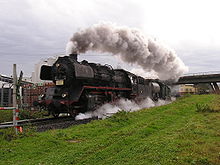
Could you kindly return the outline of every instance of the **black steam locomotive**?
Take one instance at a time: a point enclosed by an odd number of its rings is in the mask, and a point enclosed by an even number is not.
[[[121,98],[131,99],[137,101],[137,102],[144,99],[148,96],[154,100],[163,99],[168,99],[170,96],[170,88],[166,85],[158,80],[152,79],[145,79],[122,69],[114,69],[109,65],[102,65],[94,63],[88,63],[87,61],[77,62],[77,54],[71,54],[71,55],[58,58],[56,62],[51,66],[42,65],[41,69],[40,78],[43,80],[51,80],[54,82],[55,86],[47,89],[41,100],[34,104],[36,105],[46,107],[51,114],[55,117],[59,116],[60,113],[69,113],[72,117],[76,116],[79,112],[83,112],[95,110],[98,107],[107,102],[113,102]]]

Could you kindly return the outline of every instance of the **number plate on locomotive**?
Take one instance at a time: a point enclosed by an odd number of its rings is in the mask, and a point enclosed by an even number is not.
[[[56,85],[64,85],[64,80],[57,80],[56,83]]]

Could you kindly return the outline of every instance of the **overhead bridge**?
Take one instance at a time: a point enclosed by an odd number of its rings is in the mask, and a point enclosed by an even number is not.
[[[0,81],[3,82],[10,84],[13,84],[13,78],[11,77],[5,76],[0,74]],[[34,84],[31,82],[25,81],[21,81],[21,85],[26,84]]]
[[[178,81],[174,84],[180,85],[178,84],[195,84],[206,83],[210,84],[214,92],[215,91],[216,93],[220,93],[219,87],[218,87],[217,83],[220,82],[220,72],[216,73],[212,73],[206,72],[208,73],[200,73],[188,75],[180,77]]]

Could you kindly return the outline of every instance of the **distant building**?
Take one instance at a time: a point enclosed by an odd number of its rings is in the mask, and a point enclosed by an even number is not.
[[[13,94],[12,90],[14,89],[10,88],[0,88],[0,106],[12,106],[12,92]]]
[[[32,86],[28,87],[25,86],[23,90],[20,90],[20,95],[24,95],[23,98],[23,100],[27,102],[24,103],[28,103],[28,106],[32,105],[32,101],[33,103],[34,99],[37,100],[38,95],[42,94],[44,90],[44,88],[48,86],[46,82],[46,85],[43,83],[47,81],[44,81],[40,80],[40,70],[42,65],[47,65],[51,66],[55,62],[57,58],[55,57],[51,57],[46,59],[41,59],[36,65],[35,63],[35,67],[31,77],[23,77],[22,80],[25,81],[35,83],[37,83],[38,86],[41,85],[43,90],[38,92],[37,94],[31,91],[34,90],[36,88],[34,84],[33,88]],[[0,106],[12,106],[12,95],[13,85],[7,82],[4,82],[0,81]],[[28,94],[30,95],[27,95],[27,92],[25,94],[25,90],[29,90],[30,91]],[[40,88],[39,86],[38,88]],[[18,78],[19,80],[19,77]],[[37,98],[34,98],[35,97]]]
[[[179,90],[180,95],[190,94],[194,94],[198,93],[197,88],[196,89],[195,85],[191,84],[186,84],[188,85],[181,85],[179,89]]]

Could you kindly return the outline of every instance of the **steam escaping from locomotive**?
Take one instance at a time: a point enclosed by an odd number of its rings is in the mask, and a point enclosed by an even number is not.
[[[132,68],[130,71],[130,72],[135,74],[139,76],[141,76],[148,79],[159,79],[159,78],[156,72],[152,70],[148,72],[145,71],[141,68]]]
[[[148,97],[149,98],[147,98],[139,103],[137,103],[133,101],[125,99],[121,99],[116,102],[115,104],[107,103],[101,106],[101,107],[94,111],[89,111],[85,113],[81,113],[78,115],[77,115],[75,119],[77,120],[81,120],[94,117],[98,117],[100,119],[104,119],[107,117],[109,117],[116,113],[120,111],[132,112],[140,110],[144,108],[148,108],[158,106],[164,105],[172,102],[170,101],[172,100],[166,101],[168,100],[159,100],[154,102],[153,100]]]
[[[120,27],[110,23],[100,23],[102,24],[97,24],[85,29],[79,31],[74,34],[67,45],[66,50],[68,55],[76,52],[80,53],[84,53],[88,51],[107,52],[120,57],[124,62],[140,66],[143,70],[147,72],[152,71],[156,72],[159,78],[163,80],[169,80],[167,79],[177,80],[182,74],[188,70],[188,69],[174,51],[168,48],[158,41],[148,36],[144,36],[139,30],[126,27]]]

